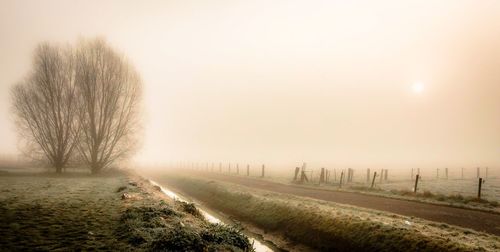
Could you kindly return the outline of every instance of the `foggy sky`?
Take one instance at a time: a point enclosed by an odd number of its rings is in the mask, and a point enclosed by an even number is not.
[[[298,162],[307,161],[332,164],[413,166],[438,165],[479,165],[500,166],[500,1],[298,1],[0,1],[0,153],[17,153],[15,129],[9,114],[9,88],[30,71],[32,53],[38,42],[74,43],[81,37],[104,37],[115,48],[126,55],[142,75],[145,87],[143,148],[134,160],[148,163],[174,161],[273,162]],[[425,89],[420,93],[413,92],[412,84],[421,82]]]

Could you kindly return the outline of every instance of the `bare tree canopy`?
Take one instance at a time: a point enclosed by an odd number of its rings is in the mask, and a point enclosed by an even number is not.
[[[97,39],[90,41],[84,41],[79,44],[76,54],[76,87],[78,95],[78,104],[79,110],[78,117],[81,133],[78,142],[78,149],[84,162],[91,168],[92,173],[97,173],[117,160],[127,157],[136,148],[136,132],[138,128],[138,112],[141,95],[141,81],[137,72],[123,57],[114,51],[102,40]]]
[[[12,96],[13,111],[18,128],[27,149],[27,154],[32,157],[44,157],[50,165],[54,167],[59,174],[66,165],[72,155],[76,145],[76,139],[78,132],[77,115],[74,62],[74,55],[69,48],[62,48],[45,43],[38,46],[34,54],[33,70],[25,80],[13,87]]]
[[[27,153],[33,158],[43,157],[59,173],[74,156],[90,167],[92,173],[97,173],[118,160],[128,157],[137,146],[136,134],[139,126],[139,107],[142,83],[138,74],[132,66],[102,40],[97,39],[89,41],[81,41],[75,49],[57,47],[44,42],[35,49],[33,70],[26,79],[12,88],[13,113]]]

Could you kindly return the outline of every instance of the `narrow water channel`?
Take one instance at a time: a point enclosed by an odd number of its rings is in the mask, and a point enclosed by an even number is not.
[[[257,252],[272,252],[274,251],[271,247],[264,244],[266,242],[261,240],[257,237],[250,233],[245,232],[245,234],[249,239],[253,246],[253,249]],[[223,217],[217,215],[215,212],[208,209],[204,207],[196,206],[200,212],[208,222],[226,225],[221,219]],[[189,201],[170,190],[152,180],[149,180],[150,183],[156,186],[160,187],[162,192],[169,197],[175,200],[190,203]]]

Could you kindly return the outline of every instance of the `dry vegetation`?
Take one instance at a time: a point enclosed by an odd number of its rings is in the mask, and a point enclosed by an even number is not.
[[[449,194],[437,193],[427,190],[421,190],[416,193],[408,189],[386,189],[388,188],[378,186],[373,188],[367,186],[359,183],[344,185],[341,189],[337,186],[323,185],[307,185],[293,184],[296,186],[326,190],[351,192],[365,194],[398,199],[434,204],[450,206],[460,208],[477,210],[487,212],[500,213],[500,206],[498,201],[493,200],[481,199],[471,196],[464,196],[461,194]]]
[[[57,176],[45,174],[33,175],[34,174],[14,175],[8,173],[0,176],[0,235],[0,250],[13,251],[38,250],[44,251],[51,250],[104,250],[127,251],[132,250],[147,251],[151,250],[170,251],[251,251],[250,241],[235,228],[207,223],[193,205],[174,201],[165,196],[146,181],[136,177],[126,176],[122,174],[99,177],[77,174],[70,174]]]
[[[391,187],[386,184],[372,188],[360,183],[344,185],[343,189],[333,186],[321,186],[322,189],[341,191],[355,192],[360,193],[392,198],[401,199],[434,204],[451,206],[461,208],[478,210],[488,212],[495,212],[500,213],[500,206],[496,200],[480,199],[474,196],[465,196],[459,193],[449,194],[441,193],[445,190],[419,190],[416,194],[412,190],[405,187]],[[317,188],[319,185],[298,185],[300,186]],[[447,187],[446,181],[443,181],[440,186]],[[388,189],[390,188],[399,188],[397,189]]]
[[[164,181],[193,196],[200,199],[210,206],[230,214],[241,220],[249,222],[269,232],[277,232],[285,234],[288,239],[298,243],[303,243],[320,250],[341,251],[498,251],[500,247],[500,237],[434,222],[383,212],[328,202],[256,190],[221,182],[216,182],[201,178],[190,178],[174,175],[164,176]]]
[[[477,181],[473,179],[458,180],[456,179],[424,180],[419,183],[419,188],[417,194],[412,192],[414,181],[406,180],[400,180],[393,178],[388,182],[379,183],[377,179],[374,188],[370,188],[370,185],[359,180],[339,186],[337,181],[326,184],[319,184],[316,182],[307,184],[294,183],[291,178],[282,176],[283,174],[274,172],[272,175],[264,178],[252,176],[247,178],[262,179],[278,183],[309,188],[338,191],[346,191],[407,200],[442,205],[446,205],[461,208],[500,213],[499,194],[500,196],[500,182],[498,178],[491,178],[483,185],[482,196],[481,200],[477,199]]]

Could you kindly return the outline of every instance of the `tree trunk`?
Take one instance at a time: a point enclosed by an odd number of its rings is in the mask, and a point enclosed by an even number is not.
[[[92,165],[91,168],[91,173],[94,174],[98,174],[100,172],[101,168],[99,165],[95,164],[96,165]]]

